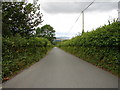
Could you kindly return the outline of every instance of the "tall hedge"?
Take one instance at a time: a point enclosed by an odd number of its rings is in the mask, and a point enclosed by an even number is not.
[[[84,33],[83,35],[75,37],[69,40],[61,42],[62,43],[59,43],[58,47],[59,47],[85,60],[92,63],[105,69],[110,71],[115,74],[118,74],[119,65],[120,61],[120,53],[118,49],[119,45],[120,35],[120,22],[119,22],[116,21],[111,24],[102,26],[102,27],[97,28],[97,29],[90,32]]]
[[[40,58],[42,58],[52,46],[52,44],[47,39],[43,38],[31,38],[27,39],[19,36],[15,37],[9,37],[3,38],[2,43],[2,76],[3,78],[8,77],[15,74],[17,71],[21,70],[30,65],[40,60]]]

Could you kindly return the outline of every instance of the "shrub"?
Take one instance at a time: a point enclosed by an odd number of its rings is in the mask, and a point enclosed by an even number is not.
[[[113,72],[113,73],[118,74],[118,68],[120,61],[120,52],[118,51],[120,36],[120,32],[119,34],[120,28],[120,22],[115,21],[115,22],[111,23],[113,24],[106,25],[90,32],[84,33],[83,35],[79,36],[76,37],[66,41],[64,41],[58,44],[58,48],[59,47],[83,59],[96,65],[106,69]]]
[[[15,74],[18,71],[25,68],[26,67],[40,60],[40,58],[42,58],[52,46],[52,44],[48,40],[44,38],[40,38],[36,37],[37,38],[31,38],[27,39],[20,36],[15,36],[17,37],[9,37],[3,38],[2,43],[2,76],[3,78],[8,77]]]

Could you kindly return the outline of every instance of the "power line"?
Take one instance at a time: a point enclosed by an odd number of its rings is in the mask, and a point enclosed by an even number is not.
[[[72,25],[67,34],[64,35],[68,35],[76,23],[79,19],[82,13],[80,13],[80,14],[73,25]]]
[[[76,23],[79,19],[82,13],[95,2],[95,0],[87,6],[84,10],[82,10],[80,14],[73,25],[72,25],[67,34],[64,35],[68,35]]]
[[[82,12],[83,15],[82,20],[82,35],[84,32],[84,12],[87,8],[93,4],[95,0],[87,6]]]
[[[95,0],[87,6],[82,12],[83,12],[90,6],[95,2]]]

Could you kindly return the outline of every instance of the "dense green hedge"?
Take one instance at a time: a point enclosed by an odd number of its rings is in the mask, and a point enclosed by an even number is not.
[[[47,39],[43,38],[28,38],[30,39],[23,38],[19,36],[15,36],[17,37],[11,37],[3,38],[2,41],[2,76],[3,78],[8,77],[15,74],[18,71],[23,69],[28,66],[29,66],[34,63],[40,60],[40,58],[42,58],[52,46],[52,45]]]
[[[120,52],[118,50],[119,43],[120,37],[120,32],[119,34],[120,28],[120,22],[115,21],[115,22],[111,23],[113,24],[106,25],[90,32],[84,33],[83,35],[75,37],[69,40],[65,41],[62,42],[58,44],[58,48],[59,47],[79,57],[83,59],[96,65],[106,69],[116,74],[118,74],[118,68],[120,61]]]

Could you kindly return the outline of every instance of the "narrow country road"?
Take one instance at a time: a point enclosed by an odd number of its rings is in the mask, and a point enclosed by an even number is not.
[[[118,88],[118,78],[110,73],[94,66],[93,65],[74,56],[60,49],[55,47],[45,57],[37,63],[33,65],[29,68],[25,70],[10,80],[4,83],[3,84],[3,88]]]

